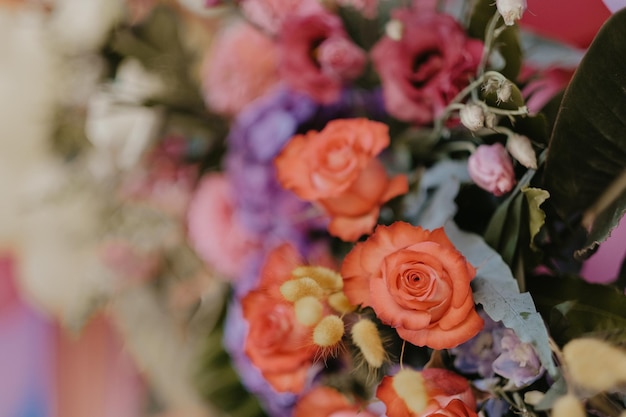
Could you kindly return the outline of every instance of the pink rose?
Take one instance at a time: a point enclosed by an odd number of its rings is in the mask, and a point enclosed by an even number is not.
[[[271,39],[247,23],[237,22],[216,35],[211,48],[204,58],[201,79],[206,102],[214,111],[227,115],[233,115],[239,112],[245,105],[269,91],[278,82],[277,61],[278,57],[275,44]]]
[[[366,55],[360,48],[350,41],[344,29],[340,18],[327,12],[321,12],[312,14],[293,16],[284,23],[280,36],[280,71],[285,80],[292,89],[308,94],[315,100],[321,103],[329,103],[338,100],[343,82],[353,80],[361,73],[366,61]]]
[[[483,49],[482,42],[467,37],[463,29],[451,16],[424,11],[418,13],[409,9],[398,9],[393,12],[393,18],[402,24],[402,39],[395,40],[385,36],[373,48],[371,54],[375,66],[381,78],[386,109],[393,116],[401,120],[423,124],[428,124],[443,111],[447,104],[468,84],[480,61]]]
[[[246,255],[256,251],[262,245],[251,236],[236,220],[230,184],[224,174],[208,174],[201,181],[190,203],[187,215],[188,235],[191,244],[201,258],[217,271],[231,278],[237,278],[245,264]]]
[[[481,145],[476,150],[469,158],[468,163],[468,170],[471,178],[478,186],[492,193],[498,197],[510,191],[516,183],[515,175],[511,158],[503,145],[499,143],[491,145]]]

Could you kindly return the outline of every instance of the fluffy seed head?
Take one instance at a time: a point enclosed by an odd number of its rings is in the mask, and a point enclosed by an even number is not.
[[[381,367],[384,361],[386,354],[381,338],[375,323],[368,319],[361,319],[355,324],[353,326],[351,330],[352,339],[356,346],[359,348],[368,364],[375,368]]]
[[[552,413],[552,417],[585,417],[586,413],[583,406],[579,400],[573,395],[568,394],[558,398],[555,402],[553,406]]]
[[[320,266],[302,266],[295,268],[292,272],[292,276],[295,278],[300,278],[307,277],[312,279],[318,283],[321,288],[331,291],[340,291],[343,287],[343,280],[340,274],[328,268]]]
[[[405,369],[398,372],[393,378],[392,386],[397,394],[405,403],[407,408],[418,415],[425,410],[427,406],[429,398],[424,385],[424,380],[420,372],[409,369]]]
[[[336,311],[342,314],[346,314],[351,312],[355,310],[356,306],[352,305],[349,301],[344,293],[340,291],[332,294],[328,297],[328,304]]]
[[[319,322],[314,329],[313,334],[313,340],[316,345],[323,348],[328,348],[337,345],[341,340],[344,334],[344,323],[337,315],[328,315]]]
[[[589,338],[581,338],[570,341],[563,349],[563,355],[571,376],[582,387],[599,392],[609,391],[621,384],[626,382],[626,351],[620,349],[608,343],[601,340]]]
[[[291,302],[294,302],[305,296],[321,297],[324,291],[316,281],[311,278],[305,277],[286,281],[282,284],[280,288],[281,293],[285,299]]]
[[[321,320],[323,312],[323,305],[316,297],[310,296],[306,296],[297,300],[294,304],[295,315],[298,322],[306,326],[312,326],[316,324]]]

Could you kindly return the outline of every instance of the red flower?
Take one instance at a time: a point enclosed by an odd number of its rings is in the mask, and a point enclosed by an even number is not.
[[[375,158],[389,143],[389,137],[386,125],[365,119],[338,119],[328,123],[321,132],[312,131],[306,134],[293,137],[275,161],[279,180],[283,187],[291,190],[303,199],[318,202],[332,218],[328,231],[333,235],[347,241],[354,241],[363,234],[372,232],[378,218],[380,206],[392,198],[408,191],[408,183],[406,177],[400,175],[390,179],[380,161]]]
[[[373,414],[363,409],[361,405],[349,401],[343,394],[332,388],[324,386],[320,386],[313,389],[300,398],[294,409],[294,417],[329,417],[333,416],[342,417],[377,417]]]
[[[428,346],[434,349],[445,349],[455,347],[476,335],[483,328],[483,321],[475,310],[470,283],[475,274],[475,270],[449,240],[442,228],[430,231],[400,221],[388,226],[379,226],[368,240],[358,243],[345,258],[340,272],[344,279],[344,292],[352,304],[372,307],[382,322],[395,328],[399,336],[417,346]]]
[[[304,92],[320,103],[329,103],[335,101],[339,98],[343,82],[351,80],[359,76],[366,62],[366,55],[360,48],[350,41],[338,16],[325,12],[303,15],[294,15],[284,22],[280,36],[280,50],[281,54],[279,67],[281,74],[290,87],[297,91]]]
[[[311,328],[300,324],[296,319],[293,304],[286,301],[281,294],[279,288],[283,283],[291,278],[291,271],[304,263],[292,245],[284,244],[273,250],[269,255],[261,271],[259,286],[244,297],[242,303],[244,317],[249,325],[249,330],[245,343],[245,352],[252,362],[276,391],[283,392],[287,391],[297,393],[303,389],[308,371],[312,365],[315,349],[311,342]]]
[[[428,124],[441,113],[446,106],[469,82],[470,77],[474,74],[482,56],[483,46],[481,41],[468,38],[462,28],[451,16],[426,12],[416,12],[409,9],[399,9],[394,11],[393,18],[402,23],[402,37],[398,41],[385,36],[372,48],[372,58],[375,66],[381,77],[386,108],[391,115],[401,120],[424,124]]]
[[[476,404],[469,383],[462,377],[448,370],[436,368],[430,368],[420,372],[409,369],[401,370],[394,377],[387,376],[383,378],[377,390],[376,395],[386,406],[386,416],[391,417],[476,417]]]

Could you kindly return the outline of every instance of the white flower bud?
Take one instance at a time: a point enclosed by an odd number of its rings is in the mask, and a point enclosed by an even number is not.
[[[475,104],[467,104],[460,110],[459,114],[461,122],[467,128],[472,131],[476,131],[484,126],[485,118],[484,112],[480,106]]]
[[[385,32],[388,37],[393,40],[397,41],[401,40],[404,30],[402,22],[398,20],[392,19],[385,25]]]
[[[497,124],[497,118],[496,114],[491,112],[487,112],[485,115],[485,126],[488,128],[493,129]]]
[[[527,6],[526,0],[496,0],[496,6],[498,11],[502,16],[506,25],[509,26],[513,25],[517,20],[521,19],[522,16]]]
[[[526,168],[537,169],[537,162],[536,155],[529,138],[522,135],[514,134],[509,136],[507,140],[506,147],[511,156]]]
[[[498,102],[506,102],[510,100],[512,93],[512,85],[509,81],[504,81],[498,88],[496,93]]]

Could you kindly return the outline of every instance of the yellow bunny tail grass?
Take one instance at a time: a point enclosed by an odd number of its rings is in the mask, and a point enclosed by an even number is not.
[[[322,297],[324,291],[316,281],[307,277],[290,280],[283,283],[280,288],[281,293],[285,299],[291,302],[295,302],[301,298],[308,296],[318,297]]]
[[[566,394],[556,400],[553,406],[551,416],[554,417],[586,417],[586,413],[583,405],[574,395],[570,394]]]
[[[306,296],[297,300],[294,304],[295,315],[298,322],[306,326],[312,326],[318,323],[322,317],[324,308],[321,302],[316,297],[310,296]]]
[[[351,304],[344,293],[342,291],[331,294],[328,298],[328,305],[336,311],[341,314],[346,314],[354,311],[357,307]]]
[[[563,349],[563,356],[569,372],[574,381],[579,385],[584,388],[598,392],[610,391],[626,381],[626,351],[618,348],[602,340],[589,338],[583,338],[570,341]]]
[[[392,386],[397,395],[404,401],[408,409],[417,414],[422,412],[427,408],[429,398],[424,385],[424,380],[420,372],[408,369],[405,369],[398,372],[393,378]]]
[[[386,352],[384,348],[383,343],[375,323],[368,319],[362,319],[353,325],[351,332],[352,339],[354,343],[360,350],[366,362],[371,366],[375,368],[380,368],[383,364],[386,358]]]
[[[301,266],[296,268],[292,272],[292,276],[295,278],[302,278],[307,277],[314,280],[324,289],[334,292],[341,290],[343,287],[343,279],[339,273],[328,268],[320,266]]]
[[[325,348],[332,348],[340,343],[345,332],[344,323],[341,318],[335,315],[328,315],[320,320],[314,329],[313,334],[313,341],[318,347]]]

